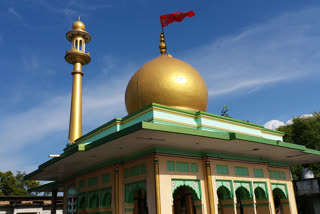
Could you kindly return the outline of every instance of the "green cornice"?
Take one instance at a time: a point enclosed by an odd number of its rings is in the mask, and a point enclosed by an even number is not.
[[[61,191],[63,188],[63,182],[55,181],[53,182],[51,182],[44,184],[28,189],[28,192],[46,192],[44,191],[50,192],[55,190],[57,191]]]
[[[168,110],[172,112],[174,114],[175,112],[180,113],[186,114],[194,117],[205,116],[218,119],[223,121],[236,123],[240,125],[244,125],[253,127],[261,129],[261,131],[283,135],[285,134],[282,132],[277,131],[265,128],[261,125],[256,124],[232,118],[221,116],[214,114],[200,111],[188,110],[181,109],[167,106],[155,103],[153,103],[144,107],[133,113],[128,115],[123,118],[116,118],[102,125],[86,134],[75,140],[76,144],[91,136],[109,126],[113,124],[116,124],[117,122],[124,123],[128,120],[135,117],[135,116],[140,114],[149,109],[153,109],[156,108]],[[75,146],[76,145],[72,145],[65,148],[66,151]]]
[[[76,143],[89,136],[101,130],[102,129],[103,129],[108,126],[117,122],[121,122],[123,120],[120,118],[116,118],[104,124],[93,130],[82,136],[76,140],[75,139],[75,143]]]
[[[65,151],[58,157],[53,158],[40,165],[39,164],[39,169],[42,169],[60,160],[77,152],[78,152],[78,145],[73,145],[75,146],[72,146]]]
[[[251,126],[259,128],[264,128],[264,126],[248,122],[245,121],[232,118],[223,116],[221,116],[214,114],[206,112],[198,111],[200,112],[197,112],[196,116],[200,116],[203,115],[215,118],[222,120],[229,121],[242,124],[249,126]]]
[[[222,139],[226,140],[230,140],[230,133],[214,132],[196,129],[182,127],[174,126],[159,124],[150,123],[146,122],[142,122],[142,127],[145,129],[155,130],[160,131],[178,133],[183,134],[200,136],[214,138]]]
[[[24,180],[27,180],[33,176],[38,174],[43,171],[39,169],[36,170],[24,176]]]
[[[274,133],[282,135],[286,134],[285,133],[280,131],[270,129],[264,128],[261,130],[268,132]]]
[[[306,148],[304,152],[309,154],[320,155],[320,151],[307,148]]]
[[[143,128],[143,124],[147,122],[140,122],[136,124],[124,129],[114,133],[101,138],[95,141],[85,145],[85,151],[86,151],[93,148],[103,144],[106,143],[107,143],[113,140],[126,135],[137,131]]]

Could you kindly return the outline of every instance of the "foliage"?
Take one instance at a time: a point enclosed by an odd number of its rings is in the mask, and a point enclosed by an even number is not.
[[[315,113],[310,117],[298,117],[292,119],[292,124],[281,126],[276,130],[286,133],[283,138],[285,142],[296,143],[294,144],[304,145],[308,148],[318,150],[320,150],[320,112]],[[320,161],[319,163],[307,164],[296,166],[291,167],[291,170],[294,180],[302,179],[302,168],[305,167],[314,172],[315,177],[320,178]]]
[[[228,109],[227,105],[224,105],[222,111],[221,109],[221,114],[219,115],[226,117],[230,117],[228,113],[229,109]]]
[[[23,196],[30,195],[27,190],[30,188],[36,187],[36,186],[40,185],[40,183],[36,181],[24,180],[24,176],[27,174],[24,172],[17,171],[16,175],[13,174],[12,171],[2,172],[0,170],[0,195],[9,196]]]

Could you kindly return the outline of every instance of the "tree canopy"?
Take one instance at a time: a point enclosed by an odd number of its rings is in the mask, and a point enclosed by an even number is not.
[[[27,190],[30,188],[40,185],[40,182],[35,181],[25,180],[23,179],[26,174],[27,173],[18,171],[17,172],[15,176],[12,172],[13,171],[1,172],[0,170],[0,196],[23,196],[30,195],[30,194]]]
[[[320,150],[320,112],[311,114],[313,115],[309,117],[299,117],[293,118],[292,123],[284,126],[280,126],[277,130],[285,133],[283,139],[284,141],[301,145],[305,145],[306,147],[311,149]],[[320,178],[320,163],[314,163],[312,164],[306,164],[298,166],[291,167],[291,170],[294,180],[298,179],[302,179],[302,168],[304,167],[309,169],[313,172],[315,177]]]

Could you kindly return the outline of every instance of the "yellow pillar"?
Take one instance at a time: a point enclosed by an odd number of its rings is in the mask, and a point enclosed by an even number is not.
[[[270,190],[270,195],[271,205],[270,203],[272,213],[276,214],[274,213],[276,213],[275,210],[274,198],[273,193],[271,182],[269,179],[268,183]]]
[[[114,212],[115,214],[119,214],[119,170],[120,169],[116,168],[114,170]]]
[[[160,194],[160,190],[159,173],[159,169],[158,158],[156,157],[154,157],[154,173],[155,185],[156,189],[155,187],[156,199],[156,214],[161,214],[161,207]]]
[[[211,173],[210,162],[208,161],[207,160],[205,164],[206,166],[207,180],[207,184],[209,199],[209,206],[210,214],[215,214],[215,207],[214,200],[213,189]]]
[[[72,73],[73,77],[73,83],[72,92],[71,105],[70,118],[69,131],[69,135],[68,139],[73,143],[76,139],[82,136],[82,75],[83,77],[82,67],[81,63],[78,62],[74,64],[74,69]]]

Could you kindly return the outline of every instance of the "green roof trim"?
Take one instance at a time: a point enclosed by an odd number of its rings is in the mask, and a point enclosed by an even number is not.
[[[71,146],[73,147],[65,151],[61,154],[60,153],[60,157],[56,157],[51,159],[40,165],[39,166],[38,168],[41,169],[46,167],[60,160],[77,152],[78,151],[78,147],[77,145],[73,146]]]
[[[309,154],[320,155],[320,151],[312,149],[306,148],[304,152]],[[295,143],[294,145],[296,145]]]
[[[83,139],[95,133],[108,126],[117,122],[121,122],[123,120],[120,118],[116,118],[100,126],[84,135],[75,140],[75,143],[77,143]]]
[[[24,180],[27,180],[33,176],[38,174],[44,170],[42,170],[38,169],[24,176]]]
[[[114,133],[99,139],[95,141],[85,145],[85,151],[86,151],[103,144],[106,143],[107,143],[113,140],[121,137],[126,135],[137,131],[143,128],[143,125],[141,125],[145,122],[141,122],[139,123],[138,123],[129,127]]]
[[[117,122],[121,122],[122,123],[131,118],[149,109],[151,109],[155,107],[164,109],[174,112],[172,113],[177,112],[189,115],[194,116],[194,117],[203,115],[222,120],[226,121],[230,121],[236,123],[244,125],[249,126],[255,127],[268,132],[283,135],[285,134],[282,132],[264,128],[264,126],[244,121],[232,118],[221,116],[214,114],[200,111],[188,110],[181,109],[167,106],[155,103],[152,103],[142,108],[137,111],[122,118],[116,118],[104,124],[75,140],[76,143],[79,143],[84,139],[98,132],[108,126],[113,124]],[[70,146],[69,145],[66,149],[68,151],[69,147],[73,147],[74,145]]]
[[[279,131],[270,129],[264,128],[261,130],[265,131],[278,134],[284,135],[286,133]]]
[[[264,129],[264,126],[257,124],[252,123],[241,120],[236,119],[228,117],[222,116],[221,116],[214,114],[206,112],[199,111],[197,114],[197,117],[199,114],[199,116],[203,115],[211,117],[216,118],[227,121],[229,121],[237,123],[246,125],[255,127],[259,128]]]
[[[55,182],[51,182],[44,184],[31,188],[28,189],[28,192],[44,192],[48,191],[49,192],[55,190],[59,191],[59,186],[60,188],[60,192],[62,187],[63,189],[63,183],[58,181],[53,181]]]

